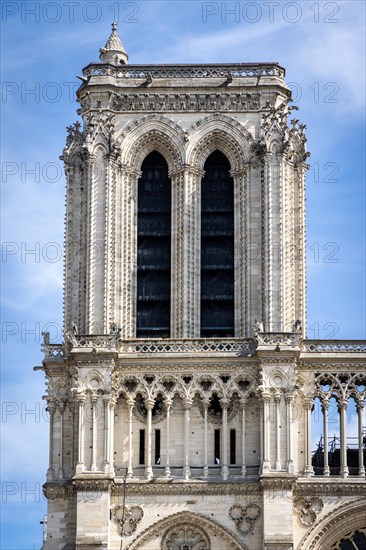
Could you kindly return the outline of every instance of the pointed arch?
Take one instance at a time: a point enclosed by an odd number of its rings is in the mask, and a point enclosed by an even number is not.
[[[168,166],[164,157],[154,149],[144,159],[141,166],[141,176],[138,181],[137,198],[137,294],[136,317],[136,337],[169,337],[171,321],[171,210],[172,194],[171,181],[168,175]]]
[[[248,130],[235,119],[226,115],[216,113],[206,117],[197,123],[193,125],[189,132],[189,136],[190,142],[187,149],[187,162],[198,169],[203,171],[206,160],[216,149],[227,157],[232,171],[241,171],[249,161],[250,157],[250,150],[253,139]]]
[[[234,182],[230,172],[230,163],[226,155],[216,148],[207,158],[204,165],[204,175],[201,182],[201,280],[200,323],[201,337],[233,337],[235,332],[234,279],[235,262],[234,257],[234,233],[235,229],[234,214]]]
[[[204,515],[188,511],[184,511],[169,516],[155,523],[146,529],[132,542],[126,546],[126,550],[145,550],[152,547],[148,545],[153,537],[156,544],[157,535],[161,541],[168,531],[173,527],[177,527],[180,525],[188,525],[192,527],[196,527],[206,533],[208,537],[214,536],[217,544],[219,536],[226,546],[221,546],[222,550],[247,550],[247,548],[236,536],[236,535],[217,522],[204,516]]]
[[[169,172],[172,173],[184,164],[185,154],[184,142],[185,138],[185,134],[182,128],[171,120],[163,116],[151,115],[142,118],[118,132],[121,142],[121,162],[135,170],[139,171],[145,158],[153,151],[156,151],[163,156],[168,165]]]
[[[366,528],[365,511],[365,499],[358,499],[334,509],[333,507],[331,512],[324,517],[309,530],[302,540],[299,546],[299,550],[315,550],[330,549],[343,537],[353,530],[362,528]]]

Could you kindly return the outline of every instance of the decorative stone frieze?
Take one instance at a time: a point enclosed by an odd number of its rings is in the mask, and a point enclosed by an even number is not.
[[[332,496],[352,496],[357,495],[361,496],[364,495],[365,489],[365,482],[357,483],[353,483],[348,480],[347,483],[336,483],[332,482],[326,483],[321,483],[317,482],[313,483],[306,483],[302,482],[297,484],[294,488],[294,494],[309,497],[312,495],[323,497]]]
[[[107,492],[111,493],[114,488],[114,480],[99,478],[101,479],[93,479],[77,478],[73,480],[73,485],[77,491],[82,492]]]
[[[253,483],[249,482],[243,483],[225,483],[225,484],[214,482],[208,483],[169,483],[165,482],[144,484],[130,482],[124,487],[122,478],[116,478],[112,490],[112,495],[119,496],[123,495],[125,491],[127,496],[139,495],[154,496],[161,495],[163,496],[172,495],[176,496],[181,495],[187,496],[192,495],[203,497],[205,498],[211,496],[245,495],[260,496],[261,492],[258,483]]]
[[[55,500],[59,499],[64,500],[68,500],[74,493],[74,488],[72,484],[67,484],[59,485],[50,483],[46,483],[43,487],[43,494],[47,500]]]

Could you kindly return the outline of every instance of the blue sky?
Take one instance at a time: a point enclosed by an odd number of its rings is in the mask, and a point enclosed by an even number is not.
[[[132,63],[190,63],[277,61],[286,68],[299,110],[295,116],[307,124],[311,168],[307,180],[308,328],[309,338],[365,339],[365,85],[364,34],[365,8],[363,1],[313,2],[182,2],[178,1],[104,2],[17,2],[4,0],[1,5],[2,37],[2,166],[2,368],[2,520],[4,525],[0,544],[1,550],[26,550],[41,547],[42,528],[39,523],[47,506],[40,490],[45,478],[48,453],[48,425],[41,396],[45,393],[43,373],[33,373],[32,366],[41,364],[40,331],[49,329],[54,339],[61,340],[62,313],[64,178],[59,158],[65,142],[65,127],[77,119],[74,91],[79,85],[76,75],[90,62],[99,58],[99,49],[107,41],[112,21],[116,16],[120,35]]]

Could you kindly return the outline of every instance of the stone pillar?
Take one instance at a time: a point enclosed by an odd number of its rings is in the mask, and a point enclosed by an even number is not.
[[[137,198],[138,180],[141,175],[141,171],[138,171],[127,165],[121,165],[121,180],[119,184],[116,188],[116,194],[119,207],[117,211],[117,231],[121,231],[118,241],[119,250],[116,255],[121,258],[118,265],[119,270],[116,276],[116,281],[120,281],[116,286],[116,297],[117,311],[119,311],[119,320],[116,324],[121,327],[120,337],[123,339],[134,338],[136,335],[136,300],[137,284],[135,264],[137,255]]]
[[[91,395],[92,418],[92,454],[90,471],[97,471],[97,462],[96,464],[97,456],[97,419],[96,408],[98,397],[96,394]]]
[[[165,475],[166,479],[171,477],[170,462],[170,411],[172,403],[172,399],[168,397],[168,398],[165,399],[165,403],[167,415],[166,420],[166,458],[165,471]]]
[[[228,423],[227,418],[228,408],[230,401],[227,399],[220,399],[220,403],[222,410],[222,451],[221,472],[221,476],[224,481],[228,479],[229,475],[228,460],[228,448],[227,450],[228,444]]]
[[[148,480],[152,479],[153,475],[152,464],[152,455],[151,457],[152,449],[152,412],[154,405],[155,401],[151,398],[145,399],[145,404],[147,411],[147,456],[146,467],[145,471],[146,479]]]
[[[104,434],[103,457],[103,467],[105,473],[109,473],[110,465],[110,447],[109,443],[110,433],[110,418],[109,409],[111,398],[108,394],[103,396],[104,408]]]
[[[263,437],[264,433],[263,426],[264,425],[263,416],[264,416],[263,411],[262,403],[260,401],[259,412],[259,463],[260,471],[261,471],[264,458],[264,448]]]
[[[110,291],[104,294],[104,322],[105,330],[109,328],[111,322],[115,322],[115,311],[117,311],[116,302],[117,295],[116,286],[115,266],[117,265],[116,243],[119,236],[116,231],[116,217],[115,213],[116,195],[116,188],[118,184],[118,162],[119,148],[114,148],[110,153],[105,156],[105,167],[106,165],[105,184],[105,208],[106,212],[105,221],[105,252],[104,265],[105,287]]]
[[[262,469],[262,473],[269,472],[271,467],[270,460],[270,398],[270,394],[265,393],[267,394],[263,394],[262,400],[263,406],[263,450]]]
[[[246,477],[246,456],[245,458],[246,450],[246,403],[245,399],[240,401],[241,406],[241,410],[242,416],[241,414],[242,434],[242,464],[241,473],[242,477]]]
[[[58,477],[59,479],[63,479],[64,475],[63,464],[63,436],[64,438],[63,429],[63,417],[65,409],[65,404],[63,403],[58,403],[58,407],[60,422],[60,429],[59,450],[59,460]]]
[[[329,401],[325,398],[322,403],[323,421],[324,443],[324,463],[323,474],[324,476],[328,476],[330,475],[330,471],[328,461],[328,419]]]
[[[235,229],[235,237],[234,241],[236,262],[235,263],[235,336],[241,338],[250,336],[248,317],[249,313],[249,296],[248,292],[249,288],[248,267],[248,248],[248,184],[248,166],[245,166],[243,170],[237,171],[231,171],[234,183]]]
[[[173,278],[172,293],[172,329],[171,333],[173,338],[195,338],[200,336],[200,316],[199,312],[200,296],[200,188],[203,172],[188,165],[182,165],[174,172],[170,172],[172,184],[172,264],[174,268],[172,274]]]
[[[273,180],[271,154],[266,152],[262,157],[261,178],[261,225],[262,229],[261,242],[261,256],[262,270],[261,274],[262,280],[262,285],[261,289],[262,295],[262,318],[265,332],[273,332],[273,270],[272,266],[273,260],[273,239],[272,235],[273,227],[273,219],[272,215],[273,209]]]
[[[49,412],[50,418],[49,441],[49,466],[47,472],[47,481],[52,481],[54,478],[53,460],[54,444],[54,417],[56,409],[56,405],[54,402],[48,401],[47,406],[47,411]]]
[[[262,510],[263,526],[263,546],[260,547],[266,550],[291,550],[295,548],[294,541],[294,529],[293,524],[294,520],[293,499],[293,494],[294,478],[289,478],[287,473],[284,473],[282,478],[278,472],[274,477],[270,476],[262,478],[259,483],[263,493],[263,506]]]
[[[183,404],[184,410],[184,457],[183,474],[183,478],[188,481],[191,475],[189,457],[190,453],[190,447],[189,443],[190,439],[190,410],[192,406],[192,400],[186,399]]]
[[[298,184],[298,200],[299,208],[294,211],[297,212],[297,229],[295,233],[298,237],[295,241],[295,245],[297,252],[296,256],[297,262],[297,275],[295,283],[298,287],[298,304],[296,304],[298,311],[295,318],[302,319],[302,334],[305,335],[307,331],[306,296],[306,232],[305,209],[305,175],[308,168],[306,161],[302,162],[299,162],[296,167]]]
[[[132,399],[128,399],[127,402],[129,414],[129,419],[128,424],[129,428],[128,441],[128,464],[127,475],[128,479],[133,477],[132,458],[132,438],[133,436],[132,432],[133,422],[133,414],[134,400]]]
[[[73,401],[69,401],[69,407],[71,418],[71,426],[70,447],[70,467],[72,471],[74,470],[75,462],[75,453],[74,442],[76,430],[75,429],[75,402]]]
[[[340,456],[340,474],[343,478],[347,478],[349,474],[349,471],[347,463],[347,455],[346,432],[346,414],[348,403],[347,399],[340,399],[338,405],[338,409],[340,413],[340,437],[341,441]]]
[[[356,405],[358,416],[358,455],[359,469],[358,476],[365,476],[365,472],[363,452],[363,419],[364,401],[359,400]]]
[[[110,432],[109,439],[109,443],[110,469],[110,474],[113,475],[114,473],[114,417],[115,411],[116,401],[115,397],[112,396],[109,406],[109,410],[110,418],[109,422]]]
[[[207,478],[209,474],[208,463],[208,407],[209,401],[204,399],[203,403],[204,417],[204,457],[203,478]]]
[[[109,518],[111,506],[111,495],[112,482],[109,478],[86,479],[89,476],[83,476],[84,479],[78,479],[74,480],[76,513],[73,517],[73,523],[76,534],[69,546],[76,550],[106,550],[111,548],[110,539],[110,525]],[[52,545],[50,548],[55,550],[66,546],[64,539],[59,546]],[[70,514],[70,507],[68,511]]]
[[[280,450],[281,450],[280,427],[280,411],[281,395],[279,394],[275,394],[274,398],[275,404],[275,411],[276,433],[276,461],[275,466],[276,470],[281,470]]]
[[[76,399],[79,405],[78,434],[78,460],[76,468],[76,473],[81,473],[85,470],[84,457],[84,432],[85,428],[84,417],[84,410],[86,399],[85,394],[78,394]]]
[[[287,451],[286,464],[287,470],[289,474],[294,474],[293,449],[293,435],[292,431],[293,421],[292,409],[294,397],[293,394],[290,393],[285,395],[286,407],[286,422],[287,444]]]
[[[311,416],[313,405],[313,400],[309,398],[304,399],[305,417],[305,465],[304,474],[309,477],[315,474],[314,473],[312,463],[311,445],[312,431],[312,420]]]

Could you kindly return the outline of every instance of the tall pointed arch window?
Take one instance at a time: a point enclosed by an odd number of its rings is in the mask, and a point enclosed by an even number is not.
[[[233,180],[230,174],[230,164],[227,158],[219,151],[215,151],[207,158],[204,168],[205,172],[201,187],[201,328],[201,337],[229,337],[234,335],[234,195]]]
[[[170,299],[171,257],[171,184],[168,175],[168,167],[166,161],[158,152],[154,151],[146,157],[141,167],[142,173],[138,183],[138,204],[137,231],[138,235],[137,250],[137,313],[136,334],[137,338],[148,337],[170,337]]]

